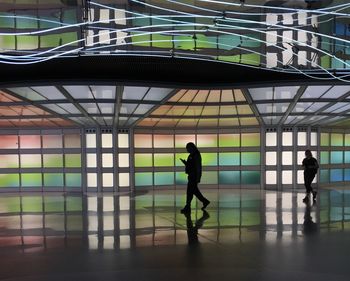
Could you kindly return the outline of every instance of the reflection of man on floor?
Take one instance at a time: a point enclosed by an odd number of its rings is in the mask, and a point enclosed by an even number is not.
[[[195,224],[194,226],[192,221],[191,214],[192,213],[185,213],[187,229],[188,243],[190,245],[195,245],[199,244],[198,237],[198,229],[200,229],[202,227],[205,220],[209,219],[210,216],[209,215],[207,211],[203,210],[203,214],[202,217],[195,222]]]
[[[311,215],[311,211],[312,207],[310,203],[311,202],[307,202],[305,209],[304,220],[303,227],[303,231],[304,235],[311,235],[316,234],[318,230],[318,226],[317,223],[314,222],[312,217]]]

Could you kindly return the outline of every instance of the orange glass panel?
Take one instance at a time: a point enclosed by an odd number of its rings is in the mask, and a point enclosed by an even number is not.
[[[75,126],[75,124],[71,121],[59,118],[51,118],[48,120],[50,120],[58,125],[62,127],[71,126]]]
[[[182,119],[178,122],[177,127],[196,127],[198,122],[198,119]]]
[[[202,112],[203,108],[203,106],[189,106],[186,111],[185,110],[184,116],[200,116]]]
[[[186,92],[188,90],[183,89],[181,90],[174,95],[173,97],[169,99],[169,102],[175,102],[179,101],[179,99],[183,97],[183,96]]]
[[[234,100],[233,91],[231,90],[223,90],[222,93],[221,98],[221,102],[233,102]]]
[[[139,122],[137,126],[141,126],[142,128],[142,126],[146,127],[150,127],[155,126],[160,119],[156,118],[146,118],[144,119],[140,122]]]
[[[152,112],[152,115],[164,115],[173,107],[169,105],[163,105],[161,106]]]
[[[21,101],[21,100],[8,94],[3,92],[4,91],[0,91],[0,102],[12,102]]]
[[[164,119],[166,118],[162,119],[158,122],[157,127],[166,127],[170,128],[171,127],[175,127],[177,124],[179,120],[180,119]]]
[[[0,107],[0,115],[3,116],[17,116],[18,114],[13,110],[9,107],[5,106],[7,107]]]
[[[207,100],[207,102],[220,102],[221,91],[219,90],[212,90],[211,92],[210,90],[209,96]]]
[[[236,103],[238,101],[246,101],[246,100],[241,90],[234,90],[235,99]]]
[[[206,102],[209,92],[208,90],[200,90],[195,97],[192,102],[194,103],[205,102]]]
[[[174,116],[174,115],[176,116],[183,115],[187,108],[187,106],[173,106],[166,115],[169,116]]]
[[[178,101],[180,102],[192,102],[192,101],[198,92],[197,90],[190,90],[188,91],[187,91],[185,95]]]

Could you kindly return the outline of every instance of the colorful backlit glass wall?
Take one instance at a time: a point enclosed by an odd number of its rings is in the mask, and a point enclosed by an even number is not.
[[[20,131],[19,134],[4,134],[0,135],[0,188],[10,188],[14,190],[49,190],[53,189],[70,190],[77,188],[81,189],[82,183],[81,143],[81,137],[80,130],[52,130],[50,131]]]
[[[184,171],[184,167],[179,158],[187,159],[188,154],[185,148],[187,143],[191,142],[195,143],[201,152],[203,169],[201,184],[204,185],[221,186],[260,185],[260,133],[255,131],[245,132],[222,131],[219,133],[215,132],[179,133],[156,133],[136,132],[134,136],[134,147],[135,185],[136,189],[146,186],[162,186],[183,185],[187,184],[187,176]]]
[[[321,166],[320,175],[320,183],[329,183],[350,182],[350,134],[345,132],[332,132],[322,131],[320,139],[320,162]]]

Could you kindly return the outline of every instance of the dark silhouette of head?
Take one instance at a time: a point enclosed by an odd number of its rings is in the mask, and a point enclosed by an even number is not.
[[[189,142],[188,144],[187,142],[186,148],[187,152],[191,154],[198,152],[198,150],[195,144],[191,142]]]
[[[308,148],[305,152],[305,156],[308,158],[312,157],[312,153]]]

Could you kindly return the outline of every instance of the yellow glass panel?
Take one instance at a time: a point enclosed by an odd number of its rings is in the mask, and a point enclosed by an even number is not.
[[[252,117],[253,118],[240,118],[240,121],[241,125],[259,125],[258,120],[256,118]]]
[[[175,127],[179,120],[180,119],[164,119],[166,118],[162,119],[158,122],[157,127]]]
[[[215,116],[219,115],[219,111],[220,107],[218,106],[205,106],[203,110],[202,115],[211,115]]]
[[[151,115],[164,115],[173,107],[171,106],[167,105],[163,105],[161,106],[155,110],[153,111]]]
[[[174,115],[178,116],[179,115],[183,115],[187,108],[187,106],[173,106],[168,112],[166,115],[168,116],[172,116]]]
[[[239,122],[238,118],[221,118],[219,121],[219,126],[223,127],[232,126],[239,126]]]
[[[209,91],[205,90],[200,90],[195,97],[192,102],[196,103],[199,102],[197,103],[202,102],[206,102],[208,94],[209,94]]]
[[[169,99],[169,102],[176,102],[185,94],[187,90],[183,89],[181,90],[175,94],[172,98]]]
[[[177,127],[196,127],[198,122],[198,119],[181,119],[177,125]]]
[[[221,102],[232,102],[234,101],[233,92],[232,90],[223,90],[222,93],[221,98]]]
[[[197,90],[190,90],[188,91],[187,91],[185,95],[178,101],[180,102],[192,102],[192,101],[198,92]]]
[[[203,108],[203,106],[189,106],[185,112],[184,115],[187,116],[200,116],[202,112]]]
[[[246,101],[246,100],[241,90],[234,90],[235,100],[236,101]]]
[[[237,109],[239,115],[244,115],[253,114],[253,113],[249,105],[239,105],[238,104]]]
[[[213,90],[211,92],[210,90],[209,98],[208,96],[207,102],[220,102],[220,90]]]
[[[200,119],[198,123],[198,127],[217,127],[218,125],[218,119]]]
[[[149,127],[155,126],[160,119],[156,118],[147,118],[143,119],[139,124],[138,122],[138,126],[142,126]]]
[[[220,106],[220,115],[233,115],[237,114],[237,111],[236,106]]]

